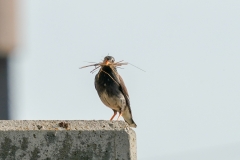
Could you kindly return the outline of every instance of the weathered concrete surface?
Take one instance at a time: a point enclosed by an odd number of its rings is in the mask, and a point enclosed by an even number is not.
[[[134,131],[128,127],[126,123],[122,121],[63,121],[57,120],[51,121],[38,121],[16,120],[0,120],[0,159],[3,160],[55,160],[130,160],[137,160],[136,149],[136,136]]]

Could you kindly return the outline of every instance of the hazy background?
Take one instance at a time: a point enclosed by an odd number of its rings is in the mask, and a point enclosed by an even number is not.
[[[125,60],[145,70],[144,72],[129,65],[119,70],[129,91],[133,116],[138,128],[134,129],[137,134],[138,160],[174,160],[178,159],[185,160],[240,160],[240,75],[240,1],[176,1],[76,1],[23,0],[18,2],[19,45],[10,59],[10,93],[11,115],[12,119],[37,119],[103,120],[109,120],[113,112],[102,104],[94,87],[94,74],[89,73],[93,68],[78,69],[82,66],[89,64],[84,61],[99,62],[108,54],[115,57],[116,61]]]

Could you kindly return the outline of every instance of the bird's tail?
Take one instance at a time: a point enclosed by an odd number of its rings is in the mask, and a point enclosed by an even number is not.
[[[136,128],[137,127],[136,123],[132,120],[132,124],[130,124],[128,123],[130,127]]]
[[[128,105],[124,111],[123,110],[122,116],[126,122],[127,122],[130,127],[136,128],[137,126],[133,119],[132,118],[131,110],[129,106]]]

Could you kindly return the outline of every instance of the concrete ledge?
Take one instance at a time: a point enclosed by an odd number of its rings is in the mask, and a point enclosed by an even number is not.
[[[37,121],[17,120],[0,120],[0,160],[10,160],[14,159],[19,160],[68,160],[117,160],[137,160],[136,149],[136,136],[134,131],[128,127],[126,123],[122,121],[70,121],[51,120],[47,121],[41,120]]]

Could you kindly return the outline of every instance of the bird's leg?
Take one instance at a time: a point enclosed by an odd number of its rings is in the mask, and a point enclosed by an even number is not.
[[[119,119],[122,115],[123,111],[125,111],[126,107],[125,105],[126,105],[125,101],[124,100],[123,107],[120,109],[119,114],[119,115],[117,119],[118,121]]]
[[[112,116],[110,120],[111,122],[117,113],[117,111],[113,110],[114,112],[113,116]]]
[[[118,121],[121,116],[122,116],[122,112],[120,113],[119,114],[119,115],[117,119]]]

